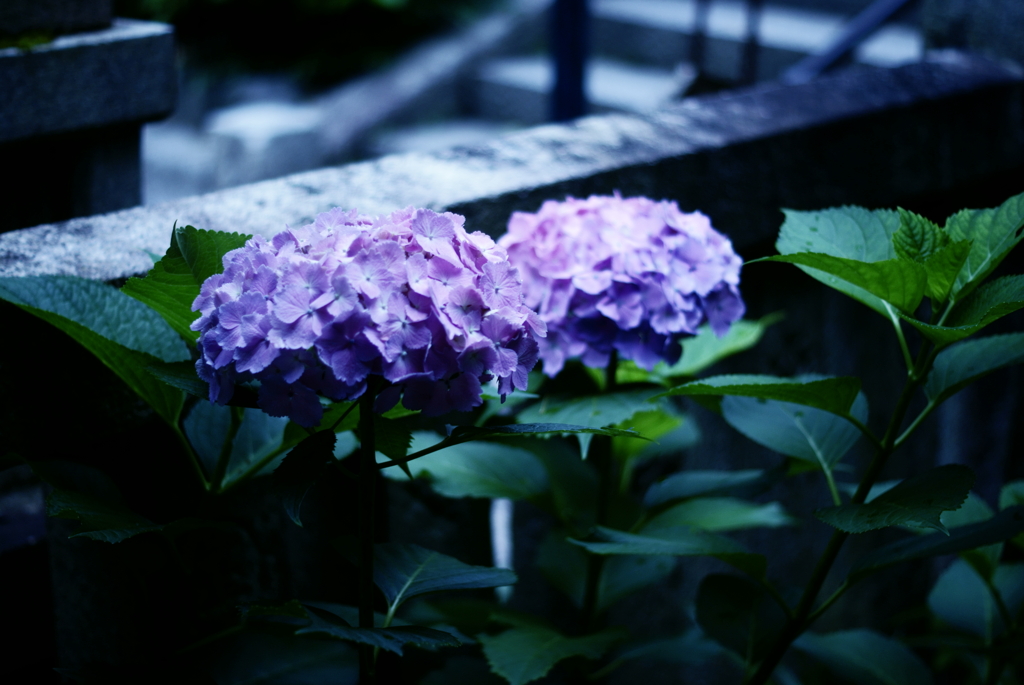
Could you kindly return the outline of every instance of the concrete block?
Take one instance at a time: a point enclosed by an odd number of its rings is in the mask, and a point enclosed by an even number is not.
[[[540,47],[543,41],[546,9],[551,0],[512,0],[500,11],[451,36],[427,42],[408,52],[389,68],[345,84],[325,94],[318,103],[326,109],[326,120],[322,135],[322,144],[330,159],[336,162],[348,160],[358,151],[366,135],[377,126],[405,125],[432,118],[465,116],[467,95],[459,85],[461,77],[472,74],[485,59]]]
[[[368,156],[374,157],[409,152],[430,152],[458,146],[473,146],[483,144],[516,129],[515,125],[480,119],[460,119],[382,130],[371,137],[366,149]]]
[[[223,188],[281,176],[321,166],[326,158],[326,153],[320,143],[320,133],[325,114],[321,107],[277,102],[254,102],[212,112],[205,127],[216,152],[215,187]]]
[[[65,36],[26,52],[15,48],[0,49],[0,143],[32,137],[124,123],[154,120],[167,115],[174,107],[177,83],[175,68],[173,30],[166,24],[119,19],[109,29]]]
[[[921,23],[927,45],[936,48],[955,48],[970,49],[993,57],[1013,60],[1024,66],[1024,4],[1016,0],[926,0],[921,6]]]
[[[0,36],[13,36],[33,32],[59,34],[99,29],[109,26],[112,20],[112,0],[5,0],[0,5]]]
[[[512,210],[535,211],[545,198],[613,191],[678,199],[683,208],[705,210],[740,248],[772,239],[780,223],[779,207],[810,209],[845,203],[887,207],[915,194],[939,192],[1019,168],[1024,157],[1024,88],[1020,74],[991,61],[947,54],[895,69],[851,69],[799,86],[772,85],[689,99],[646,115],[591,116],[567,125],[549,125],[513,133],[479,147],[391,156],[372,161],[318,170],[167,203],[0,234],[0,276],[59,272],[108,281],[144,272],[152,264],[145,251],[161,253],[174,221],[206,228],[273,235],[287,225],[311,220],[318,213],[339,205],[377,214],[412,205],[457,211],[467,215],[467,226],[500,235]]]
[[[481,66],[476,85],[477,97],[476,112],[485,117],[500,120],[536,124],[545,122],[550,118],[549,99],[554,80],[553,64],[546,56],[505,58],[491,61]],[[684,67],[673,71],[649,67],[642,67],[602,58],[594,58],[588,62],[585,90],[591,112],[647,112],[669,103],[683,92],[696,75],[692,69]]]
[[[190,127],[164,122],[144,126],[142,137],[143,183],[142,204],[151,204],[206,193],[216,189],[216,149],[209,138]]]

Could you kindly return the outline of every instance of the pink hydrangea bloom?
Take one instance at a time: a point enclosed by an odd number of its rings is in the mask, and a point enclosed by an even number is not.
[[[466,233],[462,216],[411,208],[376,218],[338,209],[319,215],[313,224],[283,231],[269,241],[258,236],[223,256],[224,271],[207,279],[192,307],[202,315],[191,326],[199,332],[197,374],[210,384],[210,401],[229,402],[236,383],[259,380],[259,404],[266,412],[311,427],[322,419],[320,397],[352,401],[366,391],[368,377],[376,373],[391,383],[378,399],[378,408],[387,408],[402,396],[405,406],[431,415],[467,410],[481,403],[481,384],[496,377],[501,395],[526,387],[526,376],[538,359],[535,336],[544,336],[546,326],[523,302],[519,273],[509,266],[506,251],[481,233]]]
[[[589,367],[605,367],[613,350],[649,370],[659,361],[676,362],[681,354],[680,337],[694,334],[704,321],[721,336],[746,310],[738,290],[741,261],[727,238],[713,229],[705,214],[681,212],[675,202],[656,202],[644,197],[624,198],[617,195],[545,202],[538,213],[515,212],[510,219],[507,232],[497,243],[508,250],[510,264],[522,275],[525,303],[536,310],[549,329],[547,337],[538,341],[546,375],[556,375],[568,359],[579,357]],[[484,295],[490,295],[492,278],[488,279]]]

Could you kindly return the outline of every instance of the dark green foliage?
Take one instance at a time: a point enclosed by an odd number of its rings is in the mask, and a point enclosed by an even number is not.
[[[958,509],[962,506],[974,481],[974,473],[962,465],[945,465],[905,480],[868,503],[860,504],[848,504],[816,511],[815,515],[820,519],[846,532],[859,533],[896,525],[924,526],[949,534],[939,518],[941,513]]]
[[[426,593],[452,590],[496,587],[515,583],[517,577],[511,570],[468,565],[448,556],[415,545],[394,543],[382,543],[374,546],[374,581],[384,594],[393,609],[415,596]]]

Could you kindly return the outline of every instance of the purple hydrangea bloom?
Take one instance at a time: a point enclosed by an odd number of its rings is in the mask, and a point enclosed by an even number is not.
[[[323,418],[320,397],[349,402],[365,393],[370,375],[379,375],[392,384],[377,397],[377,410],[389,409],[401,396],[404,405],[434,416],[453,410],[465,411],[481,404],[481,384],[496,378],[501,395],[526,387],[527,375],[537,360],[537,337],[545,336],[546,325],[524,304],[519,273],[509,265],[506,251],[482,233],[466,233],[461,216],[411,208],[376,218],[338,209],[322,214],[311,224],[279,233],[269,242],[258,235],[223,257],[224,272],[208,278],[191,308],[201,314],[191,327],[199,332],[197,374],[210,384],[210,401],[228,403],[237,383],[259,380],[259,406],[272,416],[287,416],[303,426],[314,426]]]
[[[728,239],[713,229],[705,214],[681,212],[676,202],[656,202],[644,197],[624,198],[616,196],[592,196],[585,200],[569,198],[564,202],[546,201],[537,213],[514,212],[509,222],[508,231],[497,243],[508,251],[510,265],[521,273],[525,303],[537,311],[548,328],[548,336],[539,342],[539,356],[549,377],[559,373],[567,359],[580,358],[589,367],[604,367],[613,351],[649,370],[659,361],[675,363],[681,355],[680,336],[696,334],[699,325],[706,323],[721,337],[746,310],[738,290],[741,261]],[[480,282],[485,304],[501,300],[504,265],[494,265]]]

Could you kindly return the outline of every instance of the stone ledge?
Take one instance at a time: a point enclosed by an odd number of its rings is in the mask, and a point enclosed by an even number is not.
[[[177,89],[173,29],[167,24],[117,19],[109,29],[64,36],[26,52],[13,47],[0,51],[0,142],[128,122],[153,120],[168,115],[174,107]]]
[[[147,271],[152,263],[146,252],[163,254],[174,222],[212,229],[273,235],[287,224],[300,224],[336,205],[376,214],[409,205],[456,211],[467,215],[467,227],[499,235],[511,210],[536,210],[543,198],[613,192],[675,198],[685,210],[701,209],[742,248],[771,239],[779,227],[779,207],[814,208],[845,203],[888,206],[911,194],[939,191],[998,172],[1019,167],[1024,155],[1024,90],[1020,74],[994,62],[950,54],[893,70],[855,69],[799,86],[772,86],[690,99],[647,116],[611,115],[585,118],[569,125],[548,125],[508,135],[490,144],[435,153],[397,155],[357,164],[323,169],[186,199],[0,234],[0,276],[61,273],[108,281]]]

